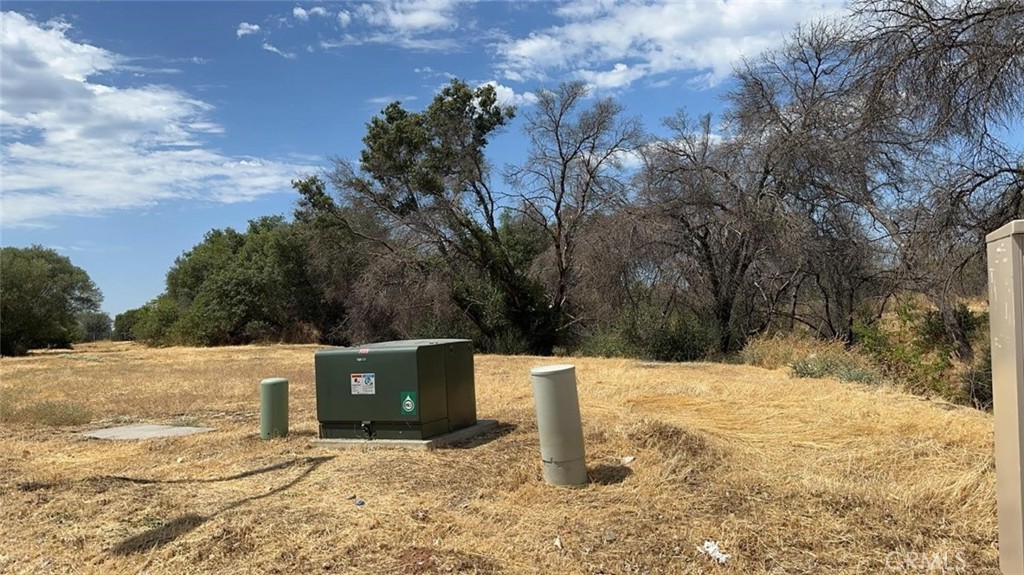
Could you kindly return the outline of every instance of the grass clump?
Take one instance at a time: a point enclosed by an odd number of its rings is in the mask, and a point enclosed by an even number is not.
[[[750,340],[740,352],[739,356],[741,361],[746,364],[769,369],[776,369],[789,366],[800,359],[821,352],[827,347],[827,343],[809,337],[794,333],[794,334],[779,334],[767,337],[758,337]]]
[[[16,412],[16,420],[27,423],[32,422],[54,427],[79,425],[90,422],[93,414],[89,409],[74,402],[63,400],[46,400],[38,402],[31,403],[23,407]]]
[[[13,420],[13,418],[17,410],[14,394],[14,390],[9,388],[0,388],[0,423],[5,423]]]
[[[40,424],[53,427],[81,425],[92,420],[93,413],[86,407],[70,401],[62,400],[45,400],[27,403],[19,406],[13,390],[5,389],[0,391],[0,423],[29,423]]]
[[[818,378],[833,377],[840,380],[860,383],[871,384],[880,383],[881,377],[877,370],[865,359],[859,356],[853,351],[844,351],[837,353],[831,353],[822,355],[812,354],[794,361],[790,366],[791,376],[799,378]]]
[[[881,374],[868,358],[864,356],[858,348],[848,349],[841,341],[825,341],[798,334],[786,334],[752,339],[740,353],[740,358],[744,363],[770,369],[789,367],[790,375],[797,378],[824,378],[831,377],[844,381],[872,384],[881,382]]]

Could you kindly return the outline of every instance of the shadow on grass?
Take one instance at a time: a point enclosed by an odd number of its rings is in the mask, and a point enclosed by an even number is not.
[[[515,431],[519,425],[508,423],[498,423],[495,427],[479,435],[460,441],[438,446],[437,449],[441,450],[446,449],[469,449],[481,446],[506,436]]]
[[[606,465],[602,464],[594,467],[588,470],[588,475],[591,482],[600,485],[610,485],[619,484],[625,481],[633,472],[630,468],[622,465]]]
[[[161,547],[175,540],[181,536],[193,530],[211,518],[193,514],[187,514],[170,521],[158,527],[144,532],[124,540],[114,547],[111,552],[116,555],[128,555],[146,551]]]
[[[299,475],[287,483],[266,492],[237,500],[207,515],[187,514],[171,520],[159,526],[124,540],[115,546],[111,551],[114,555],[128,555],[148,551],[168,544],[220,514],[240,507],[252,502],[281,493],[293,487],[314,471],[321,465],[334,458],[333,456],[298,459],[241,473],[230,477],[211,479],[151,480],[107,476],[110,478],[142,484],[168,483],[206,483],[218,481],[229,481],[287,468],[297,464],[308,465]]]
[[[299,464],[309,464],[315,467],[332,458],[333,457],[299,458],[264,467],[242,472],[234,475],[218,478],[196,479],[191,478],[162,480],[108,475],[95,478],[97,480],[114,480],[128,482],[136,484],[169,484],[192,483],[213,483],[237,480],[283,469]]]

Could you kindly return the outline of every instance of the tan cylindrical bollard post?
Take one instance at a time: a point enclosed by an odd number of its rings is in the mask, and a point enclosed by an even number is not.
[[[1024,413],[1024,220],[1015,220],[986,236],[989,272],[989,304],[990,320],[997,502],[999,537],[999,560],[1001,571],[1007,575],[1024,573],[1024,515],[1022,509],[1024,490],[1022,467],[1024,460],[1024,430],[1021,417]]]
[[[579,486],[587,484],[584,443],[574,365],[553,365],[533,368],[531,372],[540,442],[543,475],[546,482],[558,486]]]

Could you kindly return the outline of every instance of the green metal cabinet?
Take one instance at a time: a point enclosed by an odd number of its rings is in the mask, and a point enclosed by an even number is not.
[[[437,339],[382,342],[355,347],[316,351],[315,356],[315,378],[317,413],[321,438],[425,439],[476,424],[475,390],[472,341],[460,339]]]

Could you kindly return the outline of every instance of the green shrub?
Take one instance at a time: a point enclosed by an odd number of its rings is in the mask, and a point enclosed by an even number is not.
[[[986,358],[984,354],[969,366],[957,365],[953,360],[954,345],[947,338],[941,316],[936,310],[922,310],[911,301],[897,306],[894,320],[884,323],[877,323],[869,326],[859,325],[854,328],[858,343],[880,368],[885,376],[911,392],[928,396],[935,395],[956,403],[983,407],[991,403],[990,355]],[[987,313],[973,312],[961,303],[954,310],[954,317],[976,346],[987,340]]]
[[[840,362],[835,366],[834,376],[840,380],[845,381],[868,384],[877,384],[882,381],[882,377],[879,371],[867,361],[856,356],[852,361]]]
[[[629,357],[657,361],[693,361],[707,358],[717,342],[717,333],[707,322],[695,314],[678,312],[665,315],[651,305],[627,310],[615,325],[598,329],[581,337],[574,351],[576,355],[598,357]]]
[[[531,354],[531,342],[529,338],[520,333],[515,328],[509,328],[502,331],[488,342],[487,352],[503,355],[527,355]]]
[[[246,341],[253,342],[271,342],[280,339],[280,328],[264,320],[253,320],[246,323],[243,332],[243,336]]]
[[[943,375],[952,367],[948,349],[935,349],[934,346],[925,345],[925,340],[916,336],[909,324],[904,321],[903,326],[895,330],[887,330],[878,324],[870,326],[856,326],[855,331],[859,343],[872,359],[876,362],[887,377],[915,393],[949,395],[950,391]]]
[[[808,357],[797,360],[791,364],[791,376],[801,378],[821,378],[828,377],[831,373],[833,368],[832,363],[828,358],[823,358],[813,355]]]
[[[936,310],[927,311],[917,317],[912,308],[903,319],[915,329],[923,344],[935,348],[948,348],[950,344],[947,340],[944,323],[941,314]],[[971,312],[965,304],[960,303],[953,310],[954,321],[970,336],[974,334],[982,327],[987,325],[987,314]]]
[[[707,322],[695,314],[678,312],[663,316],[660,311],[651,307],[645,307],[634,311],[626,317],[621,335],[628,349],[632,350],[631,355],[645,359],[657,361],[690,361],[708,358],[710,350],[714,348],[717,337],[714,329],[709,327]]]
[[[965,371],[960,379],[963,398],[962,403],[967,403],[979,409],[987,410],[992,408],[993,401],[992,378],[992,359],[990,347],[986,347],[979,361]]]
[[[604,329],[583,337],[581,342],[575,350],[574,355],[588,357],[633,357],[637,355],[636,351],[626,339],[623,332],[617,329]]]

